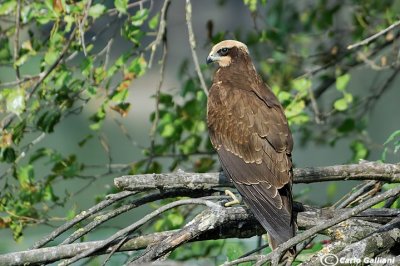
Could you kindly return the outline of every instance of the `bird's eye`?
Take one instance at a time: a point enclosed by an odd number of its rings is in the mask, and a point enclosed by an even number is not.
[[[229,49],[225,47],[226,48],[221,48],[218,53],[222,56],[224,56],[228,53]]]

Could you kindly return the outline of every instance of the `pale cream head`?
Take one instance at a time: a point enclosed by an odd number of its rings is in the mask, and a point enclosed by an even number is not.
[[[232,60],[231,56],[229,54],[229,49],[236,47],[241,50],[248,54],[250,54],[246,45],[238,41],[234,40],[224,40],[217,44],[212,48],[210,53],[207,58],[207,63],[217,62],[218,63],[220,67],[224,67],[229,66]]]

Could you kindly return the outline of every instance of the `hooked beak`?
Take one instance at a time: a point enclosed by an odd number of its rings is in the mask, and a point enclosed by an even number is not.
[[[217,56],[215,56],[211,54],[207,57],[206,63],[209,64],[219,60],[219,57]]]

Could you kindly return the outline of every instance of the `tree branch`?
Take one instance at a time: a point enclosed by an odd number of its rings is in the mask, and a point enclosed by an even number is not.
[[[187,240],[190,241],[199,241],[216,239],[237,238],[249,238],[258,235],[265,234],[265,231],[247,208],[242,206],[225,208],[224,211],[218,214],[221,221],[214,220],[215,222],[221,222],[219,226],[215,223],[213,224],[206,220],[205,223],[211,225],[200,234]],[[64,243],[58,246],[42,248],[0,255],[0,265],[23,265],[27,263],[35,264],[52,262],[73,257],[82,252],[101,246],[105,246],[91,255],[97,255],[110,253],[118,244],[119,238],[109,244],[105,244],[105,240],[99,241],[91,241],[83,243],[65,244]],[[128,239],[116,252],[139,250],[153,246],[158,243],[177,234],[181,230],[174,230],[133,237],[132,235]],[[298,224],[300,229],[307,229],[322,223],[330,219],[335,214],[343,213],[346,209],[337,211],[337,210],[313,208],[305,205],[305,211],[298,214]],[[400,214],[400,210],[392,209],[369,209],[356,216],[357,219],[385,223],[391,220],[395,217]],[[355,233],[358,229],[365,228],[365,222],[352,222],[353,227],[339,225],[339,229],[332,228],[322,233],[328,234],[333,236],[342,235],[350,236]],[[342,234],[338,233],[337,230],[343,230]],[[344,232],[345,228],[349,230]],[[371,230],[366,233],[371,233]]]
[[[200,205],[204,205],[212,209],[222,210],[221,206],[215,203],[208,200],[196,199],[189,199],[185,200],[181,200],[170,203],[163,206],[154,211],[131,225],[124,228],[119,231],[102,242],[102,244],[82,252],[81,252],[72,258],[60,263],[60,266],[64,266],[69,265],[77,261],[94,253],[110,244],[114,241],[122,237],[123,237],[132,232],[144,224],[160,214],[170,209],[174,208],[178,206],[191,204]]]
[[[281,257],[281,254],[291,247],[305,240],[319,232],[335,225],[352,217],[376,204],[386,199],[400,194],[400,186],[397,187],[376,196],[370,199],[351,209],[347,210],[343,213],[332,218],[301,233],[282,244],[276,249],[268,255],[252,256],[245,258],[233,261],[225,264],[225,266],[236,265],[241,262],[252,261],[257,260],[257,265],[261,265],[269,261],[271,261],[273,265],[277,265]]]
[[[180,170],[174,173],[156,174],[150,174],[126,176],[119,177],[114,179],[114,183],[118,188],[126,190],[135,190],[140,191],[154,189],[182,189],[207,190],[222,187],[228,187],[233,186],[222,172],[218,173],[187,173]],[[400,182],[400,164],[387,164],[375,162],[366,162],[358,164],[341,165],[322,167],[298,168],[294,169],[294,183],[308,183],[347,180],[376,180],[388,182]]]

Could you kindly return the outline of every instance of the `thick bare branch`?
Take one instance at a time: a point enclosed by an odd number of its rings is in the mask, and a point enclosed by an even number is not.
[[[321,262],[326,256],[330,256],[335,259],[334,255],[338,258],[347,258],[363,260],[365,258],[372,258],[393,247],[400,239],[400,230],[397,228],[384,231],[380,230],[382,227],[376,224],[358,220],[350,220],[343,222],[337,226],[331,232],[335,241],[326,246],[301,265],[306,266],[322,265]]]
[[[222,222],[219,226],[214,225],[209,227],[201,234],[193,238],[188,241],[196,241],[231,238],[248,238],[266,233],[249,210],[241,206],[224,209],[219,215]],[[90,241],[90,242],[70,244],[65,244],[53,247],[40,248],[31,250],[0,255],[0,265],[23,265],[29,262],[33,264],[38,263],[48,263],[73,257],[81,252],[101,246],[104,246],[104,241]],[[136,237],[130,237],[121,247],[118,252],[144,249],[155,244],[159,243],[165,239],[172,237],[174,234],[179,233],[179,230],[160,232]],[[333,217],[335,210],[327,209],[321,209],[305,206],[305,211],[298,214],[298,224],[300,229],[307,229],[317,225],[323,223]],[[400,210],[390,209],[369,209],[356,216],[360,219],[371,221],[385,223],[391,220],[395,217],[400,214]],[[365,222],[356,221],[353,227],[338,225],[339,229],[332,228],[323,233],[333,236],[345,235],[349,237],[357,231],[356,224],[365,229]],[[99,250],[92,255],[105,254],[111,252],[118,243],[118,240],[110,243],[107,247]],[[341,234],[337,230],[346,230],[342,228],[350,228],[351,230]],[[346,210],[339,210],[340,214]],[[370,229],[367,233],[371,233]]]
[[[110,244],[120,238],[124,237],[155,217],[168,210],[174,208],[178,206],[191,204],[198,205],[204,205],[212,209],[222,210],[223,208],[219,205],[215,203],[208,200],[198,199],[189,199],[183,200],[173,202],[165,205],[159,208],[131,225],[124,228],[120,230],[116,233],[108,238],[100,245],[89,249],[85,251],[81,252],[72,258],[61,263],[60,265],[64,266],[69,265],[77,261],[94,253]]]
[[[393,196],[399,195],[400,191],[400,186],[399,186],[376,196],[370,199],[351,209],[347,210],[343,213],[334,217],[333,218],[313,227],[298,235],[292,238],[286,242],[282,244],[276,249],[268,255],[252,256],[234,261],[229,263],[226,263],[225,266],[232,265],[236,265],[242,262],[251,261],[257,260],[257,265],[261,265],[270,260],[274,266],[278,263],[282,253],[286,251],[289,248],[305,240],[319,232],[335,225],[352,217],[376,204],[380,202]]]
[[[135,190],[140,191],[154,189],[183,189],[204,190],[222,187],[233,186],[223,173],[189,173],[179,170],[175,173],[135,175],[118,177],[114,179],[114,183],[118,188],[126,190]],[[400,182],[400,164],[387,164],[375,162],[367,162],[365,163],[346,165],[341,165],[322,167],[298,168],[294,169],[294,183],[308,183],[345,180],[377,180],[389,182]]]

